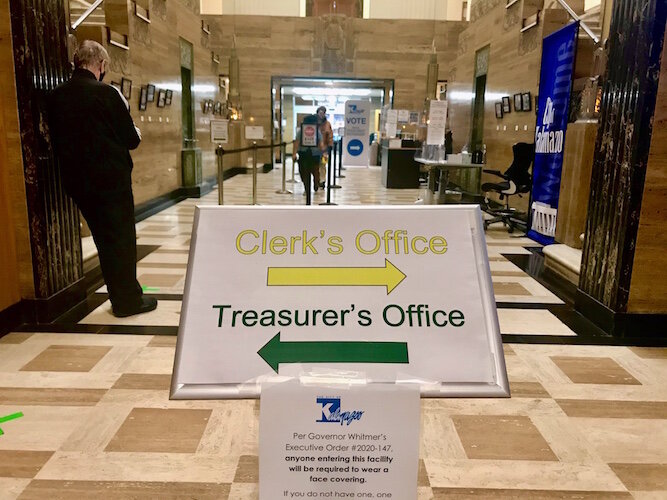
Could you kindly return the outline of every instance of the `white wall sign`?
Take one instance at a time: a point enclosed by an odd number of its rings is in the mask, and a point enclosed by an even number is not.
[[[370,106],[370,101],[358,101],[348,100],[345,104],[345,128],[343,148],[343,164],[355,166],[368,166],[369,162],[369,146]]]
[[[447,101],[430,100],[429,121],[427,131],[427,145],[444,145],[445,141],[445,132],[447,113]]]
[[[248,140],[264,140],[264,126],[251,126],[245,125],[245,138]]]
[[[371,382],[418,382],[423,395],[507,396],[508,388],[480,210],[477,206],[359,207],[216,207],[197,207],[179,330],[172,389],[174,399],[257,396],[260,382],[299,376],[312,370],[355,371]]]
[[[397,119],[398,123],[408,123],[409,121],[410,114],[409,110],[398,110]]]
[[[417,500],[417,492],[420,416],[419,391],[414,387],[377,385],[365,386],[303,386],[296,381],[262,387],[260,414],[260,465],[259,476],[260,500],[323,498],[390,498],[404,500]]]
[[[210,120],[211,141],[214,142],[225,144],[228,142],[228,120]]]

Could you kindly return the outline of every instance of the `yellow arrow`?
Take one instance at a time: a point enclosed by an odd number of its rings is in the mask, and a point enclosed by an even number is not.
[[[385,259],[385,267],[268,267],[267,280],[267,286],[386,286],[387,294],[391,293],[407,276],[393,265],[389,260]]]

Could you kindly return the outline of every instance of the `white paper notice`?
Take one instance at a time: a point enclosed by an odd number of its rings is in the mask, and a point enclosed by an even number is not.
[[[226,144],[228,141],[228,120],[210,120],[211,136],[211,141],[214,142]]]
[[[430,107],[429,120],[427,134],[427,145],[444,145],[445,141],[445,131],[447,112],[447,101],[442,101],[430,100]]]
[[[245,125],[245,138],[248,140],[264,140],[264,130],[263,126],[249,126]]]
[[[260,418],[260,500],[312,498],[388,498],[406,500],[417,500],[420,411],[419,394],[417,390],[403,386],[366,385],[362,386],[309,386],[293,381],[262,388]]]
[[[398,110],[398,122],[401,123],[408,123],[410,115],[410,114],[409,110]]]
[[[391,138],[395,137],[397,132],[398,112],[397,110],[388,110],[387,114],[386,127],[386,131],[387,137]]]

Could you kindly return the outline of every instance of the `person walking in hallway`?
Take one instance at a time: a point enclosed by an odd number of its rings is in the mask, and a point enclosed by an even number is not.
[[[317,192],[320,185],[319,176],[319,166],[321,162],[322,154],[322,141],[320,129],[320,123],[317,115],[309,115],[304,118],[298,129],[294,142],[293,151],[297,154],[299,169],[299,173],[304,186],[304,193],[306,197],[306,204],[311,206],[311,181],[315,192]]]
[[[157,306],[156,298],[144,296],[136,277],[136,235],[131,174],[133,166],[129,151],[138,147],[141,137],[133,122],[126,103],[116,89],[102,82],[109,60],[108,52],[97,42],[86,40],[78,47],[74,56],[74,71],[71,79],[55,88],[49,97],[49,123],[54,148],[59,160],[63,184],[67,193],[75,202],[89,226],[97,248],[102,272],[107,286],[113,314],[119,318],[154,310]]]
[[[330,123],[327,119],[326,114],[327,110],[325,106],[320,106],[317,110],[317,114],[321,137],[320,147],[322,151],[322,157],[319,168],[319,178],[320,180],[319,185],[323,190],[325,187],[325,182],[327,179],[327,172],[326,170],[329,156],[333,146],[333,131]]]

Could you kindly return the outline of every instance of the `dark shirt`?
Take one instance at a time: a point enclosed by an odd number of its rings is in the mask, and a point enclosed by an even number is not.
[[[54,89],[49,97],[49,124],[54,147],[59,159],[64,186],[68,193],[74,197],[81,196],[94,196],[101,193],[131,189],[131,179],[132,161],[129,151],[136,148],[140,142],[140,138],[134,126],[131,116],[118,92],[110,86],[96,80],[94,74],[84,69],[75,69],[71,79]]]

